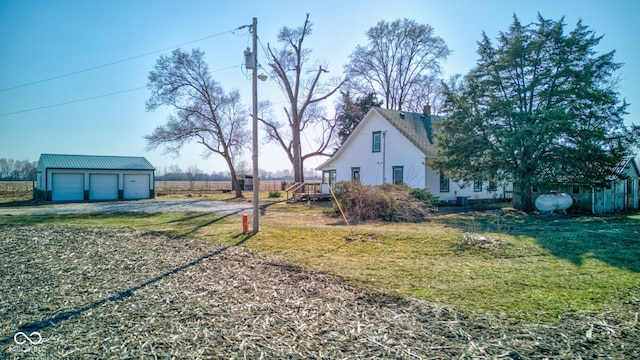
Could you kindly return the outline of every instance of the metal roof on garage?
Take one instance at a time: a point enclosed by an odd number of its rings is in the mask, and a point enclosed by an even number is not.
[[[41,166],[45,168],[68,169],[119,170],[155,170],[151,163],[144,157],[112,156],[78,155],[52,154],[41,154],[39,162]]]

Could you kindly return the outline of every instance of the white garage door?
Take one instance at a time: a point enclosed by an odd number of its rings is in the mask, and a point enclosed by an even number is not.
[[[90,200],[118,200],[118,174],[90,174],[89,196]]]
[[[75,201],[84,199],[84,179],[83,174],[52,174],[52,201]]]
[[[150,191],[149,180],[149,175],[129,174],[124,174],[123,199],[144,199],[149,198]]]

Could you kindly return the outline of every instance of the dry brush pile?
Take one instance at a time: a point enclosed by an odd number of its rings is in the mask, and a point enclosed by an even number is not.
[[[346,217],[352,222],[363,222],[377,220],[400,222],[419,222],[423,221],[436,210],[436,199],[425,189],[412,189],[404,184],[400,185],[384,184],[375,186],[362,184],[357,182],[338,182],[335,187],[336,196]]]
[[[442,305],[384,295],[352,284],[335,277],[284,264],[275,258],[255,255],[239,247],[222,247],[190,238],[177,238],[131,229],[113,229],[48,226],[1,226],[0,231],[0,332],[0,358],[202,358],[272,358],[276,359],[293,358],[339,359],[350,358],[411,358],[422,359],[445,358],[592,358],[600,356],[631,358],[640,354],[637,303],[622,311],[594,314],[569,315],[560,319],[558,325],[546,326],[469,316]],[[27,335],[39,333],[43,342],[33,346],[20,337],[20,346],[13,339],[19,331]]]

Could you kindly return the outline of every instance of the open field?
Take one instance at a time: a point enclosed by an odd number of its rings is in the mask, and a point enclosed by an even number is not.
[[[184,192],[191,191],[196,193],[226,190],[232,190],[231,181],[195,181],[191,182],[187,181],[156,181],[155,184],[156,192],[169,194],[173,192]],[[260,181],[260,191],[281,191],[283,182],[279,180]]]
[[[74,235],[97,228],[92,236],[97,239],[124,228],[134,228],[145,236],[165,234],[176,241],[198,242],[245,248],[287,269],[290,277],[313,276],[307,271],[353,287],[352,292],[392,296],[394,305],[389,308],[373,302],[380,314],[401,313],[402,324],[390,325],[389,319],[370,324],[369,329],[388,329],[368,336],[340,338],[329,330],[316,332],[318,323],[275,317],[280,325],[299,326],[313,334],[305,339],[309,349],[322,349],[314,340],[331,344],[334,335],[348,343],[368,344],[359,355],[380,356],[414,357],[400,349],[405,349],[422,357],[494,357],[518,354],[525,358],[542,356],[571,358],[605,356],[616,358],[633,358],[640,355],[640,330],[637,319],[640,308],[640,214],[630,214],[602,217],[574,217],[525,215],[509,208],[437,215],[429,222],[417,224],[369,223],[348,227],[326,207],[265,203],[259,235],[242,237],[239,216],[188,213],[33,216],[0,217],[0,224],[8,224],[10,229],[27,227],[30,235],[54,226],[71,239],[43,250],[75,244]],[[123,251],[120,263],[134,264],[164,249],[174,249],[162,240],[149,251],[144,243],[130,255],[113,244],[84,256],[86,268],[103,268],[93,262]],[[352,299],[338,303],[367,306],[349,295],[335,295],[324,289],[309,292],[308,303],[326,303],[337,314],[357,313],[358,317],[346,321],[362,321],[377,315],[350,308],[335,309],[331,299]],[[244,345],[252,358],[264,351],[276,358],[286,354],[266,349],[273,345],[265,333],[258,343],[255,337],[229,345],[238,352]],[[278,276],[259,266],[269,276],[247,275],[255,286],[281,287],[280,282],[270,281]],[[36,313],[42,318],[68,312],[68,307],[56,305]],[[450,344],[433,346],[414,340],[420,338],[434,340],[433,336],[444,336]],[[263,307],[251,308],[263,316],[277,313],[268,300]],[[105,296],[118,291],[99,284],[92,287]],[[123,281],[134,284],[144,281],[124,272]],[[183,326],[170,321],[161,308],[163,326]],[[188,299],[199,292],[183,289],[175,291]],[[215,298],[207,284],[200,284],[198,289]],[[181,261],[159,260],[175,266],[189,262],[186,258]],[[208,309],[195,306],[190,314],[208,313]],[[320,357],[319,353],[300,353],[293,357]],[[4,248],[1,254],[15,258],[15,252]],[[331,358],[348,356],[336,348]],[[210,331],[227,332],[226,324],[223,329],[205,327]],[[121,325],[96,324],[114,329]],[[134,243],[125,236],[122,245]],[[3,271],[23,271],[4,266]],[[438,319],[445,308],[446,320]],[[248,268],[255,261],[241,262]],[[170,349],[176,350],[170,342],[163,342]],[[163,254],[181,254],[184,249]],[[200,328],[189,321],[189,329]],[[40,260],[33,258],[29,263],[38,264]],[[21,240],[27,245],[31,235]],[[1,234],[4,244],[9,239]],[[151,271],[145,279],[155,276]],[[455,323],[463,328],[449,327]]]
[[[32,181],[0,181],[0,204],[10,202],[31,200],[33,197],[33,187],[36,183]]]

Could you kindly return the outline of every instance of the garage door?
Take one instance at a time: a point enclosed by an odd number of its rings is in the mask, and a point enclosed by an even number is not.
[[[118,174],[90,174],[90,181],[89,196],[90,200],[118,200]]]
[[[84,179],[83,174],[52,174],[52,201],[75,201],[84,199]]]
[[[150,191],[149,180],[149,175],[125,174],[124,178],[123,199],[142,199],[149,198]]]

